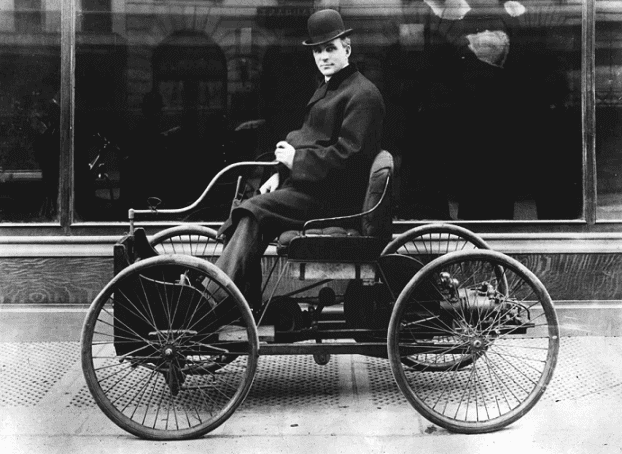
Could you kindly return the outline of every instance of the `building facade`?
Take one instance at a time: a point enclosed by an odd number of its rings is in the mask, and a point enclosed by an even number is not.
[[[148,207],[148,197],[157,197],[164,208],[189,205],[223,166],[237,161],[258,159],[273,150],[275,143],[302,122],[303,107],[318,83],[313,58],[301,44],[306,37],[306,18],[318,8],[339,9],[348,27],[354,28],[352,61],[381,89],[387,108],[383,146],[396,157],[395,233],[429,221],[455,222],[481,234],[496,249],[518,257],[540,276],[560,308],[583,310],[603,331],[616,332],[621,326],[622,224],[622,2],[607,0],[113,0],[0,0],[0,304],[88,304],[112,276],[112,245],[128,230],[127,209]],[[232,181],[224,181],[199,209],[179,219],[152,216],[140,220],[150,234],[178,222],[196,222],[215,227],[226,218],[232,198]]]

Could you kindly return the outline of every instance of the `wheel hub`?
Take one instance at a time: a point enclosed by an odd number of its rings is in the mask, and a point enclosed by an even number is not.
[[[473,353],[480,353],[485,351],[487,347],[487,343],[485,339],[481,337],[477,336],[478,337],[473,337],[470,341],[470,348]]]
[[[175,346],[171,345],[165,345],[162,349],[161,351],[163,359],[168,360],[170,361],[174,359],[177,353]]]

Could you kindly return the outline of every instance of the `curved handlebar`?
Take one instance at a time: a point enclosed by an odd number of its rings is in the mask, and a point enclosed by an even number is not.
[[[225,167],[214,176],[204,191],[195,202],[185,207],[173,209],[164,209],[160,210],[148,209],[134,209],[130,208],[128,214],[130,222],[132,222],[134,218],[134,214],[160,213],[165,214],[182,214],[195,208],[204,200],[209,192],[220,178],[226,173],[238,167],[249,167],[253,166],[260,167],[270,167],[278,165],[278,161],[265,162],[257,161],[243,161],[231,164]]]

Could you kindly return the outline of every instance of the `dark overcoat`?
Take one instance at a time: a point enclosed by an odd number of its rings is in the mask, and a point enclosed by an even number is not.
[[[376,86],[359,72],[354,64],[350,64],[336,74],[318,88],[306,106],[305,120],[301,128],[288,134],[286,140],[296,151],[291,171],[280,165],[281,187],[275,191],[253,197],[245,201],[233,211],[231,217],[220,230],[227,234],[230,227],[235,225],[243,211],[252,213],[260,223],[263,233],[273,238],[283,231],[302,227],[304,222],[313,218],[348,214],[358,212],[362,206],[372,161],[380,149],[385,108],[382,96]]]

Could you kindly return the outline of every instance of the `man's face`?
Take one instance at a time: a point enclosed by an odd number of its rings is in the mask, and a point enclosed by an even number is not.
[[[327,80],[346,66],[348,65],[350,52],[350,47],[343,44],[340,38],[337,38],[327,43],[318,45],[313,47],[313,52],[316,64],[320,72],[324,75],[326,80]]]

